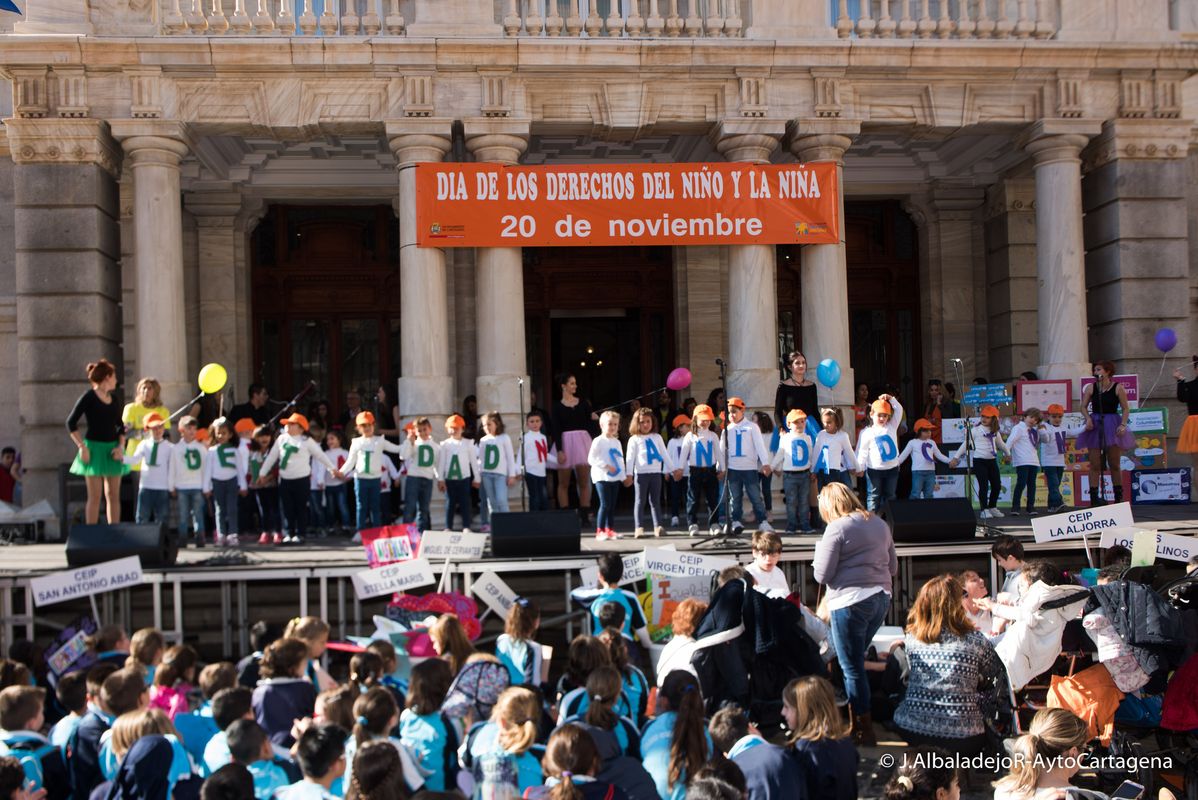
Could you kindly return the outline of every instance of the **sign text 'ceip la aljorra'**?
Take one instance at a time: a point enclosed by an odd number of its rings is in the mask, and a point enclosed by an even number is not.
[[[1131,527],[1134,523],[1130,504],[1125,502],[1117,504],[1073,510],[1066,513],[1032,519],[1033,532],[1036,542],[1044,542],[1083,537],[1091,535],[1101,536],[1105,531],[1118,528]]]

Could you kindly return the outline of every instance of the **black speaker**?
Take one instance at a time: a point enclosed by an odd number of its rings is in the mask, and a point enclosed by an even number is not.
[[[84,566],[131,556],[139,556],[143,568],[172,566],[176,560],[179,546],[176,532],[168,530],[165,524],[144,524],[123,523],[116,525],[101,524],[91,525],[76,524],[70,528],[66,545],[66,558],[70,567]]]
[[[973,509],[966,498],[947,498],[932,500],[890,500],[886,507],[886,514],[891,526],[893,538],[896,543],[917,543],[963,541],[970,540],[975,537],[976,521]]]
[[[522,558],[540,556],[553,556],[576,555],[580,554],[581,534],[581,522],[577,510],[552,510],[552,511],[492,513],[491,518],[491,550],[493,556],[505,558]]]

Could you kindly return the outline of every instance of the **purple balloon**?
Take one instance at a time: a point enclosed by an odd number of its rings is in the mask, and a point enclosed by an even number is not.
[[[1168,353],[1177,345],[1177,337],[1175,332],[1170,328],[1161,328],[1155,335],[1155,346],[1163,353]]]
[[[673,391],[679,391],[685,389],[690,386],[692,380],[692,376],[689,370],[684,367],[678,367],[671,371],[667,379],[666,386]]]

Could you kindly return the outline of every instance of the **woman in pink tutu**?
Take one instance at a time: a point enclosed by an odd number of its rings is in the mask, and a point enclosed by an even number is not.
[[[1102,361],[1091,364],[1096,383],[1088,385],[1083,391],[1082,412],[1085,418],[1085,431],[1077,437],[1076,448],[1088,451],[1090,505],[1098,505],[1102,500],[1100,476],[1103,466],[1103,450],[1112,482],[1115,502],[1122,502],[1124,494],[1123,477],[1120,462],[1123,451],[1134,447],[1134,439],[1128,427],[1129,404],[1125,388],[1113,380],[1115,367],[1112,361]]]
[[[558,508],[569,508],[569,489],[571,473],[575,473],[579,498],[579,512],[584,528],[588,523],[591,495],[588,457],[593,435],[597,432],[597,417],[588,401],[577,396],[577,381],[574,375],[565,372],[557,378],[561,388],[561,399],[553,405],[552,414],[553,437],[558,459],[558,477],[557,486]]]

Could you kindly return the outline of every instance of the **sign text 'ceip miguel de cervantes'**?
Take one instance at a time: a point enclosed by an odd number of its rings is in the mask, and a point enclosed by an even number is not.
[[[417,245],[427,247],[597,246],[634,245],[836,244],[839,240],[839,187],[834,163],[763,165],[735,163],[527,166],[509,166],[487,163],[423,163],[416,165]]]

